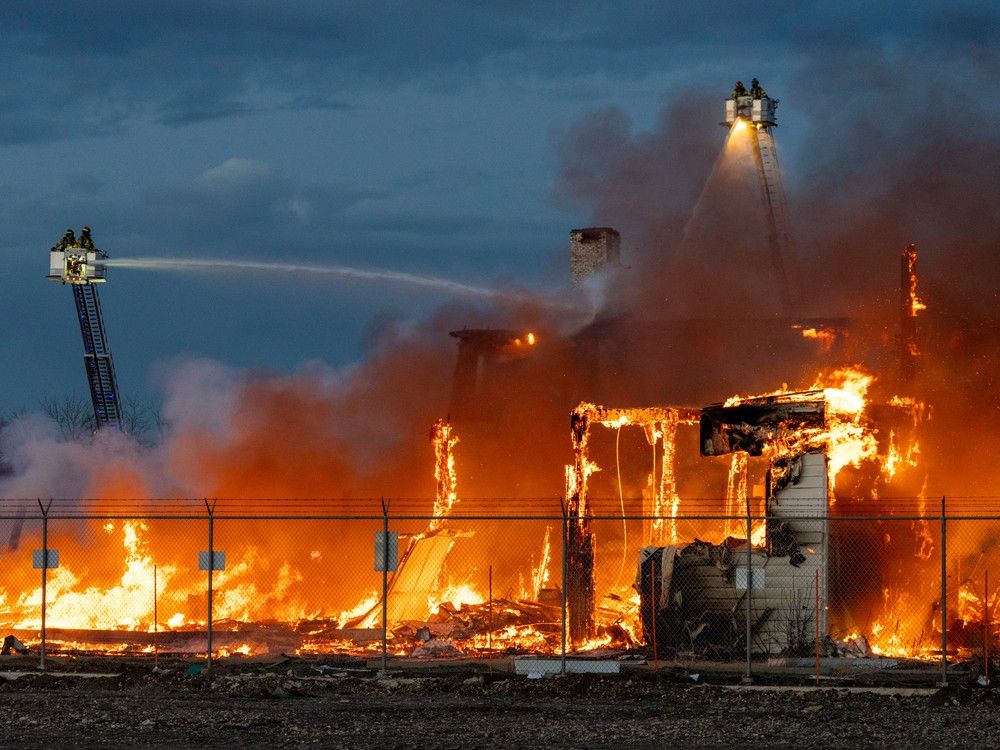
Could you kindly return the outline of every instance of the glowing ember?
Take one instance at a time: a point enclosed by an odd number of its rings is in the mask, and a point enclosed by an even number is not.
[[[249,644],[243,644],[233,647],[223,647],[217,650],[217,656],[226,657],[236,655],[241,655],[245,656],[254,653],[261,653],[261,651],[267,649],[255,648]]]
[[[613,639],[611,635],[606,633],[604,635],[586,640],[576,645],[575,650],[581,652],[594,651],[602,648],[606,648],[612,645]]]
[[[509,625],[491,632],[475,634],[468,642],[471,647],[484,652],[491,646],[493,650],[504,649],[526,650],[544,652],[553,650],[555,641],[548,638],[533,625]]]

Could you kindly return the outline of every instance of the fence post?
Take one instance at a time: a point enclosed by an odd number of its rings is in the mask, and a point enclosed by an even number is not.
[[[487,642],[488,660],[489,671],[492,671],[492,657],[493,651],[492,642],[493,620],[493,567],[490,563],[488,571],[488,623]]]
[[[947,537],[946,498],[942,495],[941,502],[941,617],[942,641],[942,675],[941,686],[947,687],[948,683],[947,676],[947,560]]]
[[[40,634],[40,670],[44,671],[46,667],[45,663],[46,643],[46,620],[47,598],[47,575],[49,558],[48,551],[47,535],[48,513],[52,500],[43,505],[39,498],[38,502],[42,515],[42,564]]]
[[[153,643],[154,655],[154,669],[158,669],[158,614],[157,567],[154,563],[153,570],[153,635],[154,639]]]
[[[389,547],[389,528],[388,505],[382,497],[383,523],[383,550],[382,581],[381,644],[382,648],[381,663],[381,668],[384,672],[387,667],[387,603],[388,581]]]
[[[562,497],[560,503],[562,512],[561,579],[561,673],[566,674],[567,621],[567,593],[566,588],[568,573],[567,543],[568,539],[568,521],[567,508]]]
[[[815,608],[814,613],[815,627],[815,648],[816,686],[818,687],[820,683],[820,670],[821,666],[820,657],[820,641],[821,637],[820,630],[820,605],[819,582],[819,569],[817,568],[815,572]]]
[[[989,643],[992,635],[991,631],[992,619],[989,606],[989,572],[988,568],[984,572],[984,595],[983,599],[984,619],[984,671],[985,683],[984,687],[990,687],[990,679],[989,674],[990,668]]]
[[[752,682],[751,640],[752,634],[752,590],[753,586],[752,567],[752,523],[749,493],[747,493],[746,508],[746,540],[747,548],[746,563],[747,567],[746,574],[746,612],[745,657],[746,661],[744,683]]]
[[[664,564],[664,555],[661,547],[660,556],[660,569],[658,574],[654,565],[650,567],[652,574],[650,578],[650,605],[649,609],[650,615],[649,620],[651,624],[653,655],[653,667],[659,681],[660,675],[659,668],[657,635],[658,625],[658,599],[656,585],[658,577],[663,578],[662,568]],[[640,588],[642,585],[642,567],[640,563],[638,579],[640,583]],[[641,618],[641,594],[640,596],[640,620]]]
[[[213,580],[215,563],[214,552],[214,514],[216,501],[214,499],[211,503],[205,498],[205,504],[208,514],[208,545],[207,602],[207,651],[206,676],[210,678],[211,674],[213,645]]]

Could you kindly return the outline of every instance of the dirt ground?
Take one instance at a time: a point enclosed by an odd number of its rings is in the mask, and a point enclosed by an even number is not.
[[[574,675],[533,680],[506,673],[387,673],[294,660],[283,663],[218,669],[211,681],[190,673],[192,662],[166,665],[166,672],[152,673],[149,664],[128,664],[106,659],[87,664],[74,663],[71,669],[113,673],[113,677],[89,678],[28,674],[0,683],[0,747],[356,747],[360,748],[571,747],[591,748],[760,746],[771,748],[922,746],[953,748],[992,745],[1000,729],[998,702],[991,691],[955,687],[943,690],[899,688],[896,694],[756,686],[752,689],[696,684],[686,674]],[[28,669],[27,665],[0,664],[0,670]]]

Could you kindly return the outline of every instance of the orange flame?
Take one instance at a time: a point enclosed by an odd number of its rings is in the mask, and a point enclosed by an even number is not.
[[[809,340],[816,341],[819,345],[822,352],[830,352],[838,337],[838,332],[836,329],[827,327],[806,327],[796,323],[793,328],[800,330],[802,337]]]
[[[453,449],[459,441],[458,437],[453,435],[452,428],[449,422],[444,419],[440,419],[434,423],[431,433],[431,441],[434,449],[435,459],[434,475],[436,482],[436,492],[433,513],[435,518],[430,525],[430,530],[435,530],[443,524],[443,518],[450,514],[452,508],[457,501],[457,477]]]

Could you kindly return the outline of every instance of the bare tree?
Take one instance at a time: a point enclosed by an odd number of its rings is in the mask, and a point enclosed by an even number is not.
[[[41,411],[56,424],[62,437],[73,440],[82,438],[93,433],[96,426],[95,418],[90,403],[81,397],[67,394],[60,397],[54,396],[46,396],[41,403]]]
[[[91,404],[81,396],[68,394],[61,396],[48,396],[41,401],[41,411],[58,426],[60,434],[65,439],[75,440],[91,435],[95,431],[96,421]],[[157,407],[151,401],[145,401],[132,397],[126,397],[120,404],[122,432],[133,437],[141,444],[148,446],[154,444],[162,434],[165,423]]]
[[[800,656],[809,655],[815,647],[816,640],[815,631],[815,621],[816,611],[807,581],[804,577],[796,577],[796,587],[783,593],[783,615],[785,630],[785,646],[782,654],[790,656]]]
[[[131,396],[126,398],[121,402],[122,424],[123,432],[133,437],[141,444],[147,446],[155,444],[162,435],[165,425],[164,419],[158,408],[150,401],[140,400]]]

